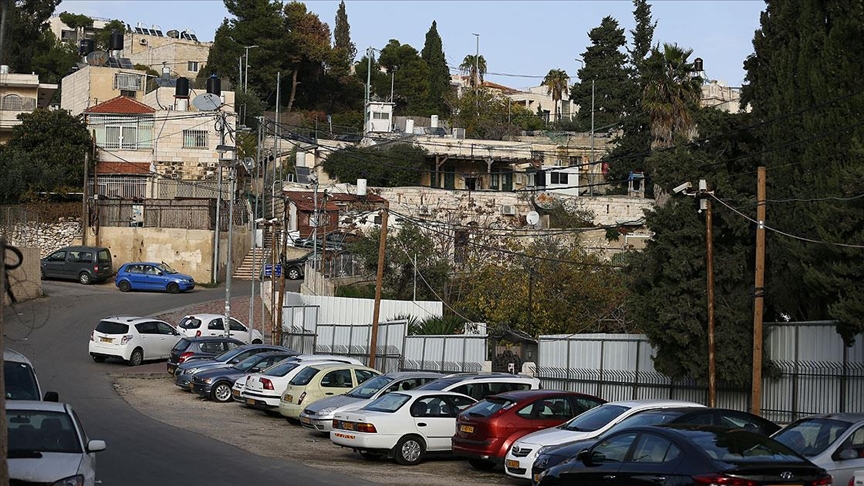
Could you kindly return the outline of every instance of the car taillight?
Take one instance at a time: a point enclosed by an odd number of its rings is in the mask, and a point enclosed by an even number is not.
[[[91,331],[90,339],[91,341],[95,341],[95,330],[93,331]]]
[[[809,483],[808,484],[812,486],[831,486],[833,483],[833,479],[830,474],[826,474],[826,475],[820,478]],[[855,478],[853,477],[850,481],[849,485],[852,486]]]
[[[121,345],[124,345],[131,341],[134,336],[132,335],[124,335],[121,339]]]
[[[196,330],[196,335],[194,336],[199,337],[201,336],[201,332],[199,329],[197,332]]]
[[[259,380],[262,385],[263,389],[272,390],[274,390],[274,385],[273,387],[272,381],[266,378],[259,378]]]
[[[373,433],[377,433],[377,431],[374,425],[370,423],[357,423],[356,425],[356,429],[358,432]]]
[[[306,395],[306,392],[304,392],[299,396],[297,404],[300,405],[302,404],[304,399]]]
[[[185,352],[180,355],[178,359],[178,363],[183,363],[195,353],[189,352]]]
[[[757,482],[747,479],[730,477],[717,474],[710,474],[706,475],[694,476],[693,479],[696,485],[715,486],[757,486]]]

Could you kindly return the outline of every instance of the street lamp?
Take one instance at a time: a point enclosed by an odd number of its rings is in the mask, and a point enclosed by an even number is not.
[[[471,33],[476,37],[475,60],[475,67],[474,80],[475,96],[479,85],[479,40],[480,34],[476,33]]]
[[[246,60],[244,78],[244,95],[247,91],[248,85],[248,77],[249,51],[250,49],[260,47],[257,45],[253,45],[244,47],[245,51],[245,56]]]

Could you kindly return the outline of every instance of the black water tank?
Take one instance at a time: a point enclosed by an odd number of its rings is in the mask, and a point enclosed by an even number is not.
[[[116,31],[112,31],[109,42],[109,46],[110,46],[109,50],[114,51],[123,50],[124,44],[124,37],[122,33]]]
[[[180,77],[176,79],[175,96],[178,97],[187,97],[188,99],[189,93],[189,80],[185,77]]]
[[[694,70],[698,72],[704,71],[703,70],[703,59],[701,58],[696,58],[694,61]]]
[[[95,44],[93,39],[86,38],[79,41],[79,46],[78,55],[84,57],[93,52],[95,48]]]
[[[215,75],[217,74],[213,74],[206,80],[206,89],[207,93],[209,93],[217,95],[221,95],[221,80]]]

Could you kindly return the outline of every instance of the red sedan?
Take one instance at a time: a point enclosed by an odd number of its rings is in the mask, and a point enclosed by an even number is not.
[[[468,458],[471,465],[477,469],[486,470],[494,468],[498,464],[502,464],[508,450],[514,441],[530,432],[559,425],[580,414],[607,401],[597,397],[575,392],[551,390],[525,390],[508,392],[488,397],[468,408],[458,415],[456,425],[456,432],[452,439],[452,450],[455,455]]]

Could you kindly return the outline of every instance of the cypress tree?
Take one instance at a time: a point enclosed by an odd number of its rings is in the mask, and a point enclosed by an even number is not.
[[[434,20],[426,35],[424,47],[421,52],[421,57],[426,63],[429,69],[429,105],[433,110],[442,115],[448,112],[447,98],[450,92],[450,73],[446,61],[446,57],[444,52],[441,38],[437,30],[437,24]]]
[[[340,4],[338,8],[335,20],[334,33],[334,57],[332,65],[333,75],[341,79],[347,77],[350,73],[350,68],[354,61],[357,53],[356,45],[352,41],[350,35],[350,26],[348,20],[344,0]]]

